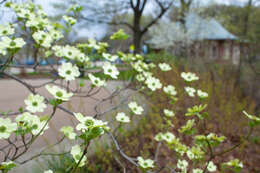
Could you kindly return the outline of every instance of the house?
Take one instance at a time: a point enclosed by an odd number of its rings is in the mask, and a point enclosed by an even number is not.
[[[161,22],[152,29],[152,35],[151,39],[145,42],[151,48],[158,51],[166,48],[167,49],[174,53],[178,52],[181,48],[185,47],[182,45],[188,45],[188,56],[203,57],[214,60],[230,60],[234,64],[239,64],[240,57],[241,51],[241,44],[238,38],[226,30],[219,22],[214,19],[204,19],[198,15],[194,13],[189,13],[186,17],[185,24],[185,28],[180,23],[166,22]]]

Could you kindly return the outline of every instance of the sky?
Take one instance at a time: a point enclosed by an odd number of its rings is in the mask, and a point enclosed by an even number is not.
[[[214,3],[227,4],[225,5],[233,4],[240,5],[245,3],[249,0],[194,0],[196,1],[200,4],[205,4],[205,5],[207,4]],[[64,2],[64,0],[35,0],[35,2],[42,5],[45,9],[46,10],[51,12],[55,12],[56,11],[52,8],[51,3],[52,2]]]
[[[77,27],[77,35],[83,36],[86,37],[99,39],[106,35],[107,26],[98,24],[100,25],[92,25],[92,27],[83,27],[83,29],[79,29],[79,27]],[[229,5],[230,4],[242,5],[246,3],[249,0],[196,0],[194,1],[198,1],[194,3],[198,5],[207,5],[213,3],[217,3]],[[53,7],[52,4],[54,2],[64,2],[64,0],[34,0],[34,2],[43,6],[45,12],[50,15],[55,15],[56,11]],[[155,7],[151,4],[148,4],[146,8],[145,14],[146,13],[154,13],[154,11]],[[8,12],[4,12],[4,19],[10,19]],[[6,21],[5,22],[1,21],[3,22],[0,21],[0,23],[5,23]],[[98,1],[101,2],[102,2],[102,0]],[[75,36],[72,38],[76,38]]]

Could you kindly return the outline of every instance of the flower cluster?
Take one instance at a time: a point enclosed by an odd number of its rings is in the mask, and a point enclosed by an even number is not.
[[[102,54],[105,59],[112,62],[116,61],[118,58],[118,56],[117,55],[113,55],[106,53],[104,53]]]
[[[24,46],[26,44],[22,38],[10,38],[6,36],[5,36],[1,38],[0,45],[0,52],[2,55],[6,55],[8,51],[14,51],[18,50]]]
[[[93,86],[99,87],[106,86],[106,82],[103,80],[102,80],[98,77],[96,77],[90,73],[89,72],[88,76],[91,81]]]
[[[210,172],[215,172],[217,170],[217,166],[211,161],[210,161],[207,167],[207,170]]]
[[[26,109],[31,112],[34,113],[39,112],[43,112],[46,107],[47,107],[45,103],[44,102],[44,97],[37,94],[36,95],[30,94],[26,100],[24,100],[24,101],[26,105]]]
[[[196,89],[195,89],[191,87],[185,87],[185,90],[187,94],[191,97],[195,97]]]
[[[36,32],[32,35],[32,36],[36,42],[37,43],[42,46],[46,48],[50,48],[53,41],[54,41],[52,36],[48,33],[44,31],[38,31]]]
[[[208,97],[208,93],[206,92],[201,91],[203,90],[197,90],[197,94],[200,98],[204,99],[202,98],[207,98]]]
[[[195,81],[200,79],[198,78],[200,77],[196,76],[196,74],[190,72],[184,73],[186,72],[182,72],[181,75],[181,76],[185,81],[190,82]]]
[[[111,64],[112,63],[107,63],[109,62],[105,63],[103,67],[104,73],[105,74],[110,76],[111,78],[116,79],[118,78],[119,72],[116,66]]]
[[[48,171],[44,171],[44,173],[53,173],[53,171],[51,170],[46,170]]]
[[[165,132],[167,133],[159,133],[155,136],[155,140],[158,141],[163,141],[163,140],[167,142],[167,143],[171,143],[176,139],[175,135],[170,132]]]
[[[140,155],[138,158],[137,156],[138,163],[140,166],[141,167],[144,169],[153,168],[154,166],[154,161],[150,159],[145,159],[147,160],[143,159]]]
[[[165,116],[169,117],[173,117],[175,115],[173,111],[166,109],[164,109],[164,112]]]
[[[58,72],[61,77],[65,78],[66,82],[67,81],[75,80],[75,78],[80,76],[80,73],[78,67],[75,65],[70,64],[72,63],[64,63],[59,67]]]
[[[225,166],[227,166],[235,168],[240,170],[241,169],[243,168],[243,164],[240,160],[236,159],[232,159],[234,160],[231,160],[222,164]]]
[[[148,88],[152,91],[154,91],[158,89],[162,88],[162,84],[161,84],[160,80],[154,77],[151,76],[147,78],[145,82]]]
[[[144,110],[144,109],[135,102],[130,102],[128,105],[132,112],[138,115],[141,115]]]
[[[77,48],[73,46],[68,45],[64,46],[60,46],[56,45],[52,47],[53,52],[54,52],[57,57],[62,57],[67,59],[68,60],[72,60],[77,61],[81,63],[87,63],[89,62],[89,58]]]
[[[125,113],[121,112],[117,114],[116,119],[118,122],[125,123],[129,123],[130,122],[130,118],[128,116],[127,117]]]
[[[174,96],[178,93],[177,92],[174,86],[170,85],[166,86],[163,88],[163,90],[164,92],[169,95]]]
[[[165,63],[162,63],[158,64],[159,68],[163,71],[170,71],[172,69],[170,65]]]
[[[16,117],[16,121],[18,125],[18,132],[22,133],[23,134],[30,133],[30,132],[34,135],[42,135],[44,131],[48,129],[49,127],[47,123],[49,122],[47,120],[43,118],[43,119],[40,118],[36,115],[31,114],[27,112],[26,112],[22,114],[21,114]]]
[[[72,147],[71,152],[70,152],[73,157],[73,158],[77,164],[79,161],[81,162],[79,164],[78,166],[80,167],[84,166],[87,159],[87,157],[85,155],[83,156],[83,152],[81,151],[81,147],[78,145],[76,145]],[[83,158],[81,159],[81,158],[82,156]],[[82,160],[80,161],[80,159]]]
[[[73,26],[77,21],[75,18],[68,16],[63,16],[63,18],[69,25]]]
[[[3,26],[5,25],[0,25],[0,36],[4,36],[13,35],[15,31],[15,30],[12,25],[8,24],[10,25]]]
[[[56,86],[54,86],[46,85],[46,88],[56,99],[64,101],[68,101],[73,95],[73,93],[68,93],[67,91]]]
[[[0,118],[0,139],[6,139],[10,137],[11,133],[17,130],[17,125],[16,123],[12,123],[10,119],[9,118],[3,119],[5,118]]]
[[[66,137],[72,140],[74,140],[76,138],[77,134],[75,133],[74,132],[74,128],[70,126],[65,126],[61,128],[60,131],[63,132]]]
[[[83,132],[83,136],[82,137],[84,140],[88,141],[97,137],[103,134],[104,134],[105,131],[109,130],[109,127],[107,126],[107,122],[103,122],[102,120],[93,119],[95,118],[88,116],[84,116],[80,113],[74,113],[75,116],[80,123],[76,126],[76,129],[79,131]]]

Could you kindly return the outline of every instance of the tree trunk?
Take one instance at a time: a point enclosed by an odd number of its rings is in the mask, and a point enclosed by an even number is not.
[[[134,31],[134,36],[133,41],[135,49],[134,48],[134,53],[141,53],[141,46],[142,36],[141,31]]]
[[[141,53],[141,45],[142,37],[143,33],[142,35],[141,24],[141,19],[142,13],[138,10],[140,9],[135,9],[134,14],[134,18],[133,33],[134,31],[133,36],[133,43],[135,48],[134,51],[135,55],[137,53]]]

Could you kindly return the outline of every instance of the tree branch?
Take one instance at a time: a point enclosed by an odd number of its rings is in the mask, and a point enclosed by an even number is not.
[[[164,7],[162,3],[158,0],[155,0],[157,4],[158,4],[161,9],[161,11],[158,16],[153,19],[142,31],[142,34],[145,34],[151,26],[155,24],[168,10],[171,6],[172,6],[173,2],[172,0],[169,5],[166,7]]]
[[[115,25],[124,25],[128,27],[133,30],[133,26],[130,24],[126,22],[122,21],[114,22],[116,21],[108,21],[97,19],[99,20],[89,18],[84,16],[81,16],[80,18],[85,20],[89,22],[98,23],[104,24]]]

